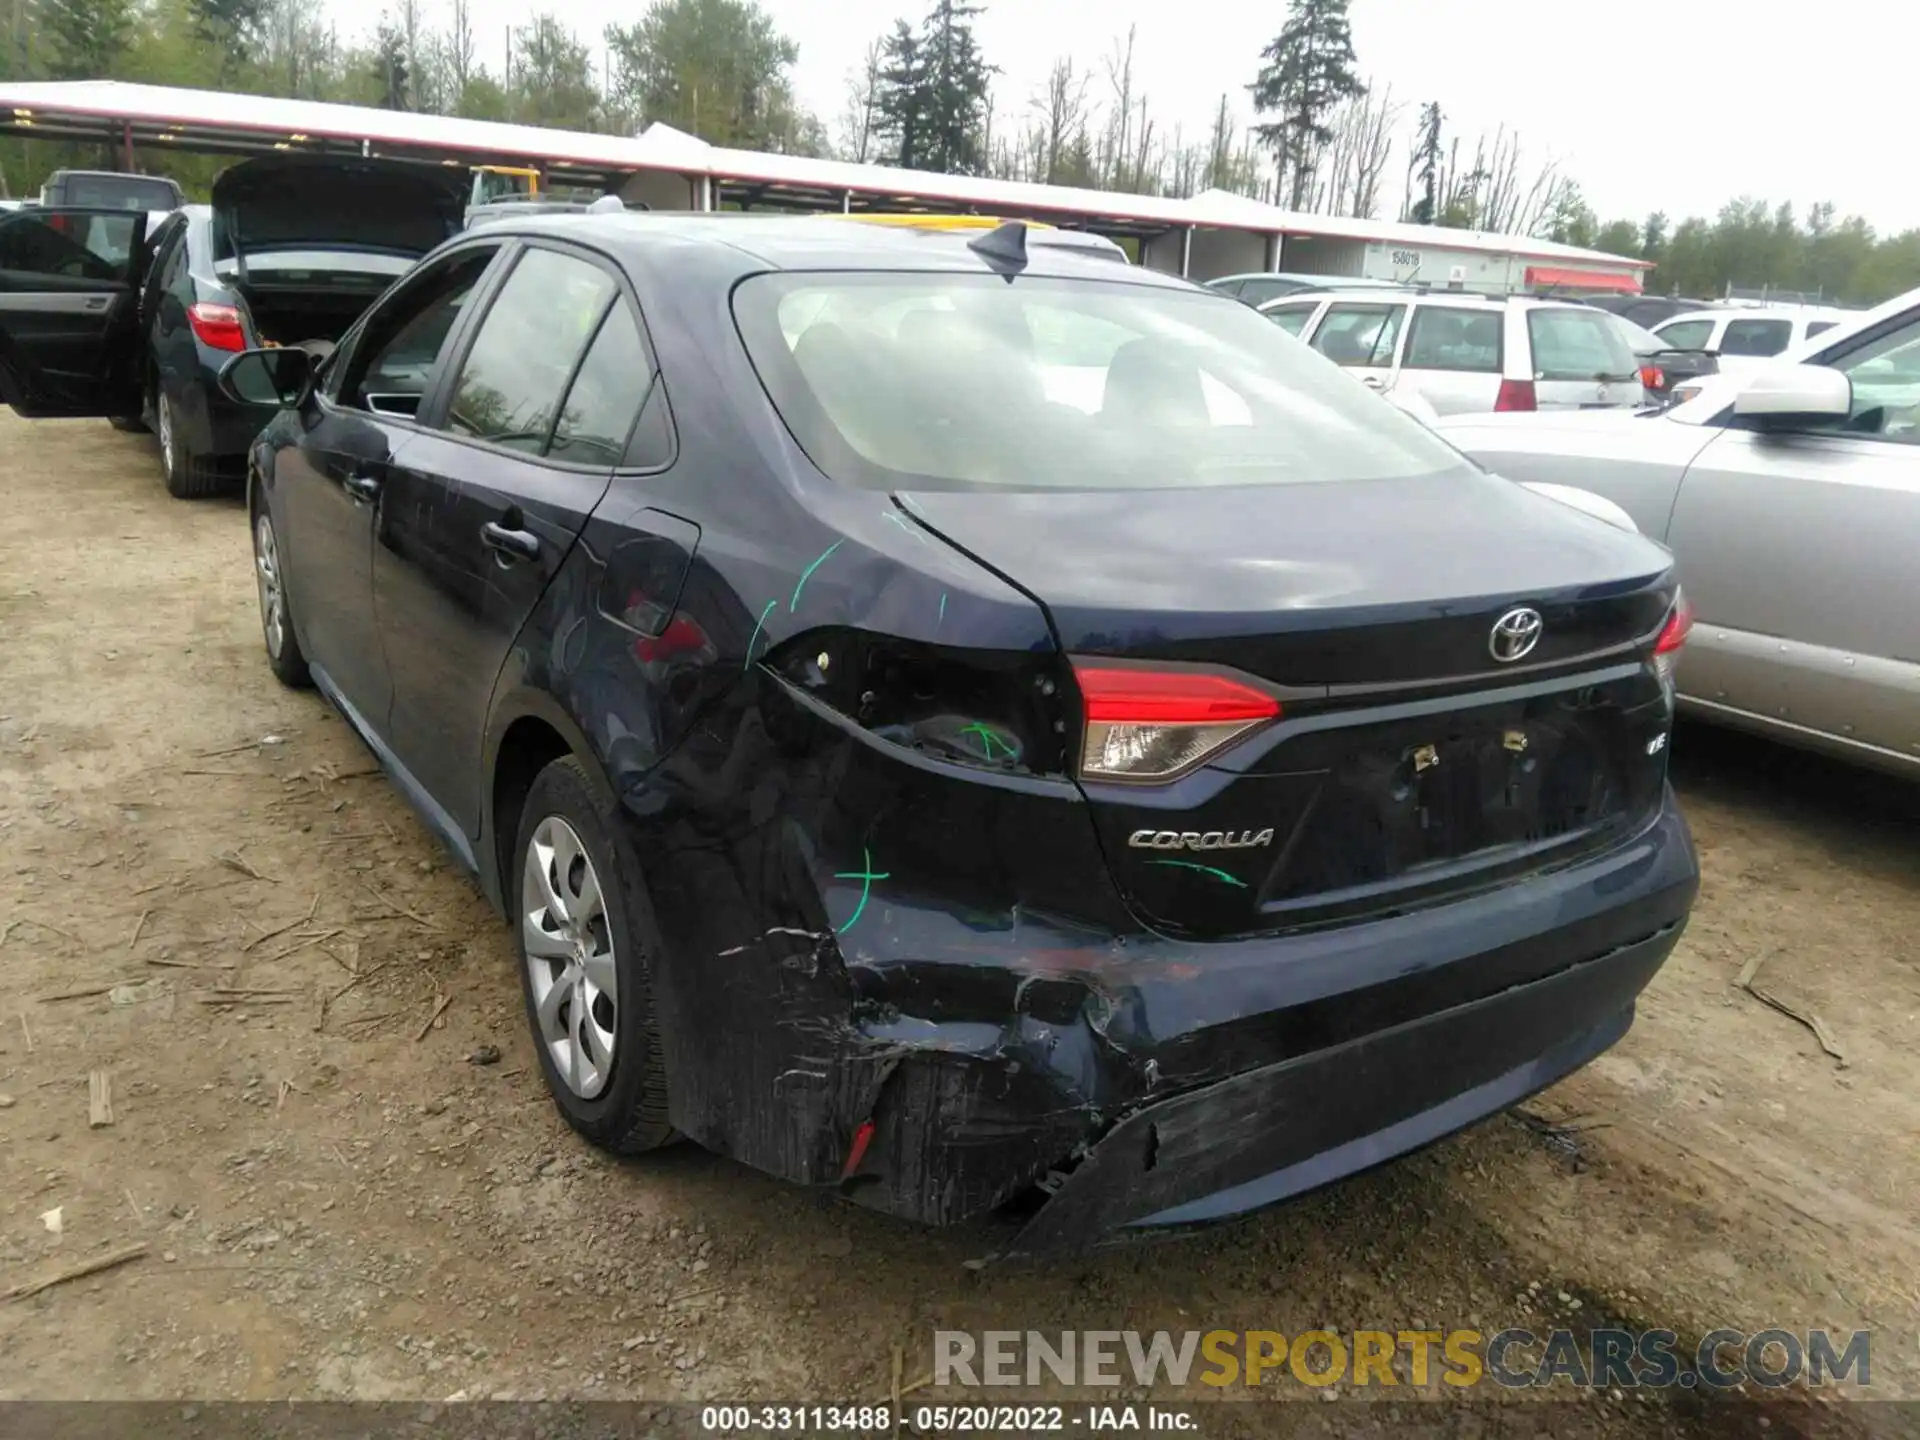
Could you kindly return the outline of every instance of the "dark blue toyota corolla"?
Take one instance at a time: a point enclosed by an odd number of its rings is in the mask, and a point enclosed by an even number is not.
[[[1008,1253],[1039,1253],[1246,1212],[1405,1152],[1513,1104],[1615,1043],[1688,918],[1698,868],[1666,779],[1671,665],[1689,622],[1667,551],[1484,472],[1244,306],[1172,279],[1046,246],[1016,223],[971,238],[831,219],[592,215],[499,223],[445,244],[365,314],[315,376],[303,352],[259,352],[234,364],[228,385],[288,402],[251,453],[250,511],[269,661],[283,682],[320,686],[515,928],[536,1048],[556,1105],[592,1143],[634,1153],[683,1135],[766,1171],[932,1224],[1006,1211],[1024,1222]]]

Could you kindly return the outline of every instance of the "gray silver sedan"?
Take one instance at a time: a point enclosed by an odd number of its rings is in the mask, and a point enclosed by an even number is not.
[[[1455,416],[1435,422],[1436,431],[1491,470],[1514,480],[1576,486],[1618,502],[1645,533],[1673,549],[1696,622],[1676,678],[1682,704],[1697,714],[1920,778],[1920,289],[1818,336],[1753,373],[1717,376],[1678,388],[1675,404],[1642,413],[1582,412]]]

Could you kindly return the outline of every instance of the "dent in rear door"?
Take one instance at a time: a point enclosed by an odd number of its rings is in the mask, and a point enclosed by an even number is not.
[[[122,415],[138,413],[139,286],[146,255],[146,213],[117,210],[32,207],[0,214],[0,398],[25,417]]]

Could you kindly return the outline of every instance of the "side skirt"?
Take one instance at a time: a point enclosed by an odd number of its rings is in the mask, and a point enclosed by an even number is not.
[[[464,834],[448,812],[439,804],[401,762],[320,667],[311,664],[310,672],[317,688],[345,719],[372,752],[383,770],[424,821],[465,869],[478,879],[480,871],[472,840]]]

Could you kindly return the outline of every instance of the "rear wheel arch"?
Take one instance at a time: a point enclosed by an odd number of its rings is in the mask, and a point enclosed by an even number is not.
[[[579,762],[602,804],[611,810],[618,798],[585,736],[554,700],[535,691],[514,695],[497,709],[487,761],[482,859],[489,872],[481,878],[507,917],[513,918],[518,857],[514,853],[522,811],[535,779],[549,763],[571,756]]]

